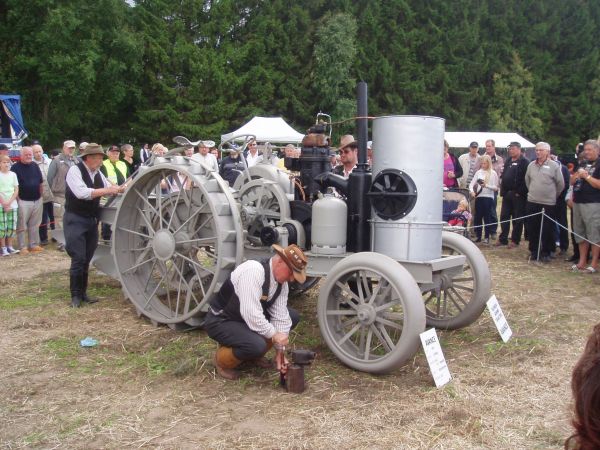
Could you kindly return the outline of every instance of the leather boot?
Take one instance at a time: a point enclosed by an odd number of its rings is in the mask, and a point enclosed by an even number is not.
[[[83,273],[82,282],[82,291],[81,295],[82,301],[87,303],[90,304],[97,303],[98,299],[97,298],[89,297],[87,294],[88,278],[89,274],[87,270]]]
[[[82,290],[81,292],[82,284],[82,275],[71,275],[70,278],[71,305],[72,308],[79,308],[83,300],[82,297]]]
[[[214,363],[217,373],[222,377],[228,380],[236,380],[240,378],[240,374],[238,370],[234,369],[242,362],[236,358],[231,347],[220,346],[214,356]]]

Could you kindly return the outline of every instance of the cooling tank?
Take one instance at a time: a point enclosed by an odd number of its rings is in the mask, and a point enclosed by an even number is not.
[[[441,254],[442,236],[442,197],[444,119],[424,116],[386,116],[377,118],[373,122],[373,180],[369,194],[372,206],[372,251],[387,255],[396,260],[423,261],[439,258]]]

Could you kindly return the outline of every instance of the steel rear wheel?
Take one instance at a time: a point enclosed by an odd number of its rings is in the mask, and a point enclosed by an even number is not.
[[[409,272],[394,260],[384,255],[368,252],[353,254],[344,259],[333,267],[320,291],[318,303],[318,318],[322,336],[330,349],[343,363],[356,370],[374,373],[387,373],[399,367],[417,351],[420,342],[419,335],[425,328],[425,311],[422,303],[420,290]]]
[[[440,286],[423,292],[423,299],[425,304],[427,317],[427,325],[442,329],[458,329],[469,325],[478,319],[483,311],[490,296],[491,286],[491,277],[487,261],[479,249],[467,238],[454,232],[444,231],[442,235],[442,255],[464,255],[466,259],[461,271],[452,277],[443,277]]]
[[[151,167],[138,177],[124,195],[117,211],[113,228],[113,256],[125,294],[134,304],[139,313],[158,323],[200,325],[202,317],[206,311],[208,299],[222,284],[241,258],[242,232],[239,217],[226,183],[215,173],[198,170],[186,164],[161,163]]]

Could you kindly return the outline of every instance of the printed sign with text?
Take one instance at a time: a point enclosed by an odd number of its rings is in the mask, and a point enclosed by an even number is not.
[[[491,295],[493,296],[488,300],[486,304],[488,309],[495,324],[502,339],[506,344],[512,335],[512,331],[504,315],[497,299],[495,295]]]
[[[433,377],[437,388],[440,388],[451,380],[451,376],[438,339],[435,328],[432,328],[420,334],[420,337],[425,354]]]

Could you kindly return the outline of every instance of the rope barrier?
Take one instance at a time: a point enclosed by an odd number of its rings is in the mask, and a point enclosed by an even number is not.
[[[542,226],[544,218],[548,219],[567,231],[568,232],[596,247],[600,247],[600,245],[596,243],[592,242],[559,223],[559,222],[551,217],[545,213],[545,210],[542,211],[519,217],[509,219],[502,221],[493,222],[493,223],[471,226],[463,227],[468,231],[487,226],[496,226],[503,223],[508,223],[512,221],[524,220],[525,219],[539,215],[542,215]],[[540,233],[540,240],[541,238],[541,231]],[[538,245],[538,250],[540,247]]]

